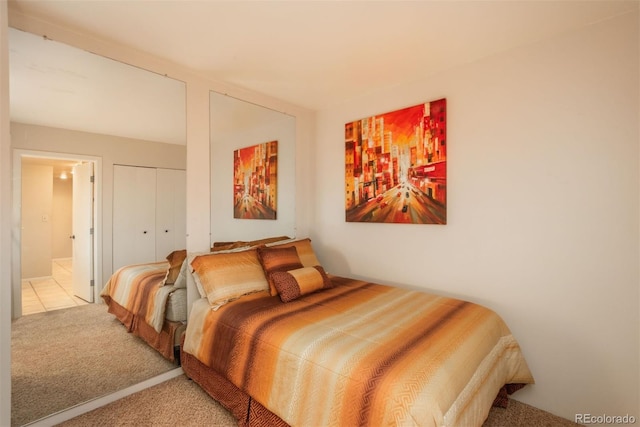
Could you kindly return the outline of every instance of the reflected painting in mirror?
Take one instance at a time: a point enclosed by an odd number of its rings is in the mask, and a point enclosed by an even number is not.
[[[295,160],[296,118],[291,115],[217,92],[210,92],[211,201],[211,244],[222,241],[250,240],[283,235],[295,238]],[[239,152],[250,153],[244,163],[236,161]],[[270,217],[265,213],[270,211],[265,206],[277,206],[277,213]],[[246,171],[238,171],[240,163],[246,164]],[[277,173],[265,166],[276,167]],[[274,220],[261,221],[267,217]]]

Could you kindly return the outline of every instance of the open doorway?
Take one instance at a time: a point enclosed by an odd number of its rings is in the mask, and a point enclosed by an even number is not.
[[[19,151],[14,154],[14,226],[13,297],[13,318],[26,314],[71,307],[93,302],[97,297],[95,287],[98,255],[96,239],[98,235],[96,196],[98,183],[96,178],[100,159],[51,153]]]

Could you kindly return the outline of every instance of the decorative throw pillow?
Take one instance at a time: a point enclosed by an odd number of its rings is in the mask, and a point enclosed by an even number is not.
[[[166,258],[169,263],[169,268],[162,285],[173,285],[175,282],[180,272],[181,267],[185,259],[187,254],[187,250],[176,250],[169,254]]]
[[[304,295],[309,294],[322,289],[327,289],[333,287],[332,283],[321,266],[316,266],[312,267],[305,267],[288,271],[281,271],[273,272],[271,277],[282,301],[287,302],[294,300]]]
[[[281,248],[295,246],[301,262],[304,267],[312,267],[316,265],[322,265],[318,260],[311,244],[311,240],[308,238],[304,238],[306,239],[302,239],[289,242],[278,242],[265,245],[270,248]]]
[[[269,290],[269,285],[255,249],[237,252],[218,253],[196,256],[191,262],[194,279],[197,285],[207,297],[213,310],[216,310],[223,305],[244,295],[256,292]]]
[[[273,296],[277,295],[277,290],[270,275],[275,272],[291,270],[303,267],[299,257],[295,246],[279,247],[266,247],[262,246],[257,248],[258,256],[263,269],[269,283],[270,294]]]

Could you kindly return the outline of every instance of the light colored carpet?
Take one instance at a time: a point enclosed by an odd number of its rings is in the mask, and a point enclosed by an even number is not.
[[[139,392],[60,424],[57,426],[64,427],[112,426],[167,426],[198,427],[209,426],[213,427],[232,426],[237,426],[237,422],[228,411],[208,395],[200,386],[183,375]]]
[[[123,325],[108,312],[105,304],[89,304],[87,305],[24,316],[12,322],[12,361],[11,365],[12,379],[12,409],[11,420],[12,426],[19,426],[83,402],[130,386],[175,368],[175,364],[167,360],[137,337],[127,332]]]
[[[131,395],[58,425],[60,427],[114,426],[185,426],[200,427],[205,426],[226,427],[237,426],[237,423],[230,413],[203,391],[199,386],[182,375],[158,385]],[[492,408],[489,417],[482,427],[505,427],[526,426],[536,427],[577,426],[572,422],[555,416],[528,405],[512,400],[506,409]]]
[[[517,426],[536,427],[574,427],[579,425],[574,422],[554,415],[529,405],[511,399],[507,408],[492,408],[487,419],[482,427],[513,427]]]

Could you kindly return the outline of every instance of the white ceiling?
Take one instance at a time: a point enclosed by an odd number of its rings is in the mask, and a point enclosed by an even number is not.
[[[9,35],[10,86],[10,103],[11,119],[18,122],[175,144],[185,144],[185,107],[186,103],[184,83],[84,51],[52,40],[10,28]]]
[[[415,80],[519,46],[534,43],[638,8],[638,0],[574,1],[559,0],[441,1],[289,1],[137,0],[103,1],[99,0],[59,1],[9,0],[10,10],[39,17],[91,35],[129,46],[199,71],[216,80],[221,80],[314,110],[324,109],[375,90]]]
[[[36,15],[94,35],[136,48],[207,73],[213,77],[314,109],[319,109],[362,94],[375,88],[412,80],[521,45],[531,43],[638,8],[638,1],[519,1],[177,1],[89,1],[37,1],[15,0],[11,5],[25,13]]]

